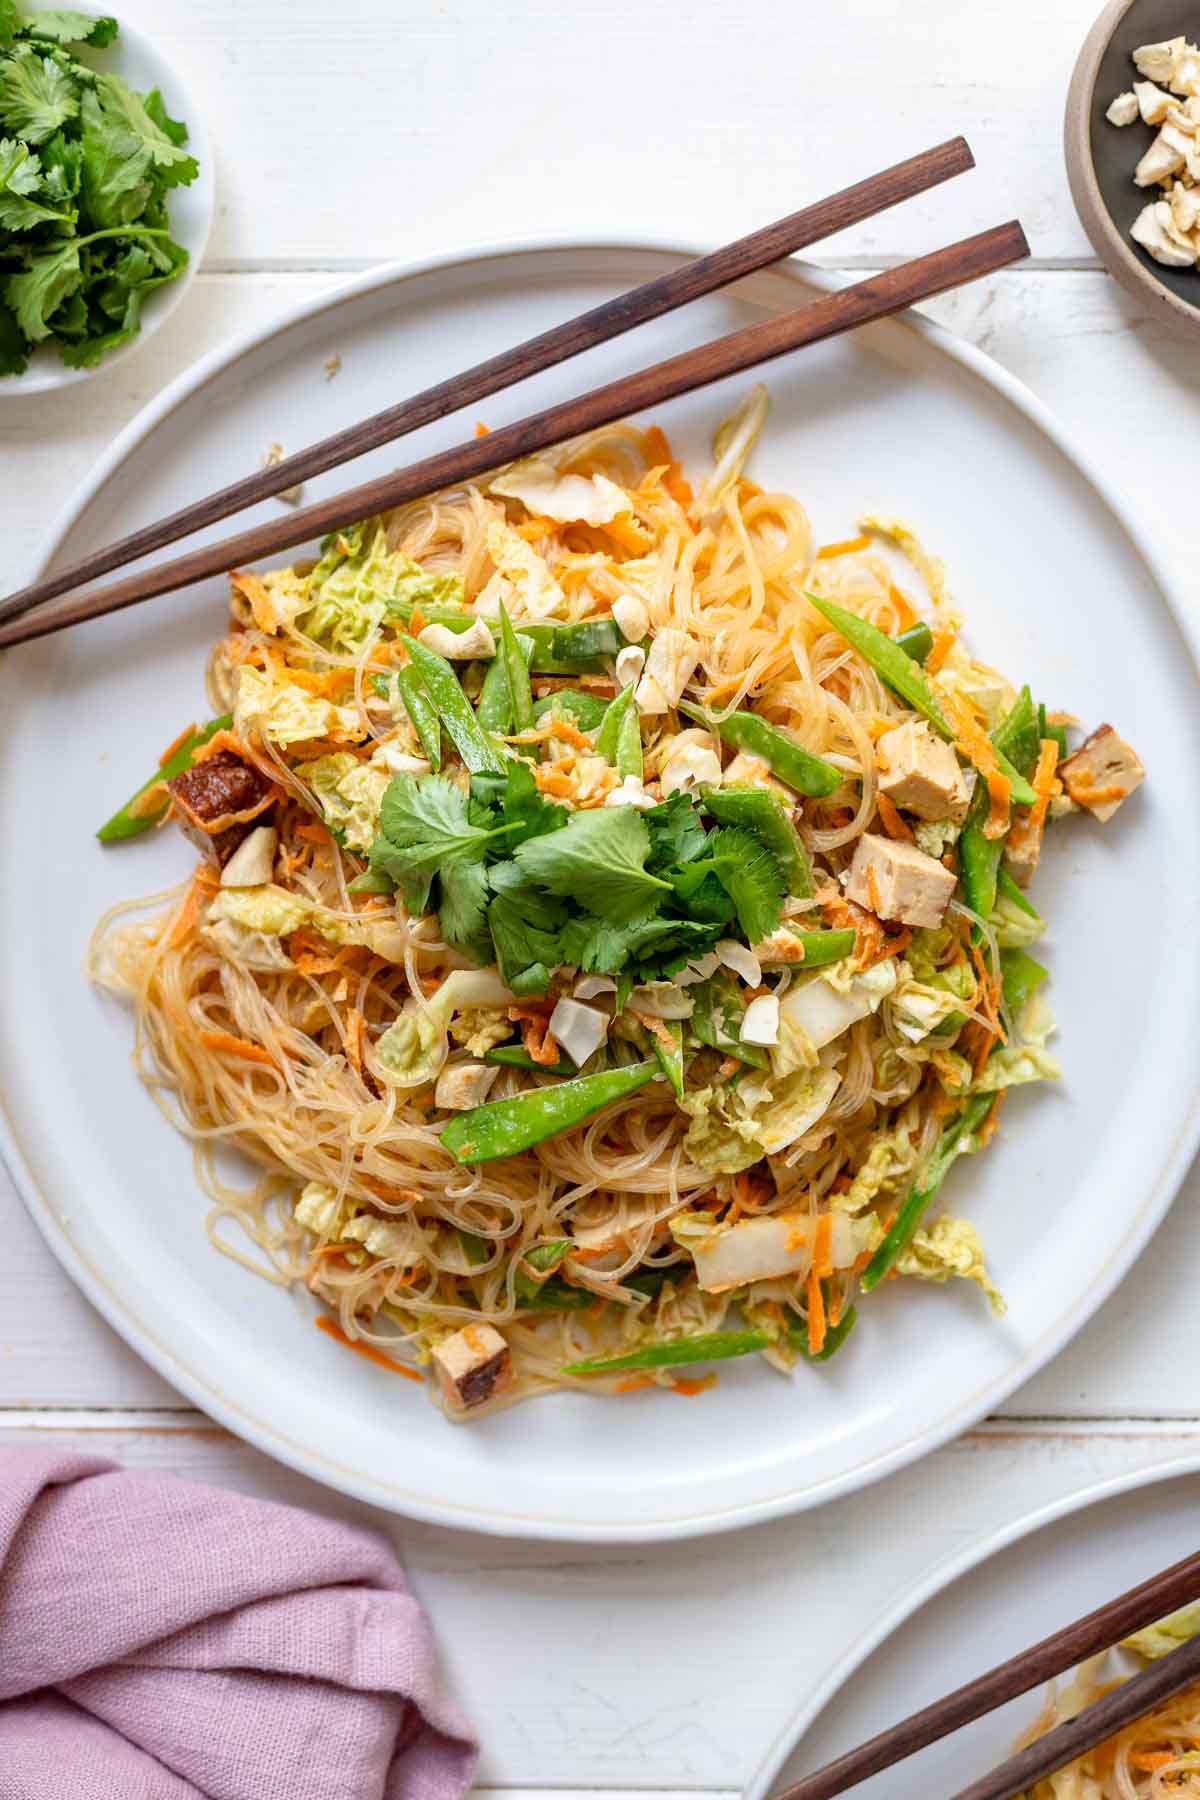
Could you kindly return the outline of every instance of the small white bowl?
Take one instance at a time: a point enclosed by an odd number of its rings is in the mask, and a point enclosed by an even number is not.
[[[167,196],[171,237],[188,251],[189,262],[181,274],[146,298],[138,334],[103,358],[95,367],[73,368],[64,364],[54,346],[40,345],[32,354],[23,375],[0,377],[0,399],[68,387],[100,375],[132,356],[180,303],[196,276],[209,236],[214,212],[214,177],[212,149],[193,90],[148,38],[121,20],[119,34],[112,47],[104,50],[80,49],[80,57],[95,69],[116,72],[139,93],[159,88],[170,116],[183,121],[188,129],[187,149],[196,158],[200,171],[192,185],[173,188]],[[90,7],[75,10],[98,11]]]

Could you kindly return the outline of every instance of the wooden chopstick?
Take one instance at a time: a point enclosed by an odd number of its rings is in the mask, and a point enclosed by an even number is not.
[[[1068,1764],[1200,1678],[1200,1636],[1179,1646],[973,1783],[953,1796],[951,1800],[1019,1800],[1033,1784]]]
[[[21,615],[35,606],[396,439],[744,277],[975,166],[967,141],[959,136],[893,166],[607,302],[234,483],[79,559],[0,602],[0,623]]]
[[[1010,264],[1029,253],[1020,223],[1012,221],[815,299],[796,310],[765,320],[537,414],[298,511],[83,594],[50,601],[27,616],[0,625],[0,646],[12,645],[130,606],[305,542],[314,537],[443,488],[454,487],[506,463],[649,408],[802,347],[881,318]]]
[[[1200,1556],[1199,1552],[1162,1571],[968,1683],[899,1722],[773,1796],[773,1800],[831,1800],[954,1731],[1061,1674],[1200,1596]]]

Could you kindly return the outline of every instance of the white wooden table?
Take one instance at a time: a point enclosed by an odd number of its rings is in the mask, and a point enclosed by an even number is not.
[[[191,358],[355,269],[436,249],[545,232],[659,232],[670,240],[728,239],[870,169],[963,130],[975,147],[979,171],[824,248],[828,267],[866,270],[1018,213],[1032,242],[1033,260],[931,310],[1026,380],[1151,519],[1192,467],[1200,424],[1200,360],[1126,300],[1097,267],[1070,205],[1059,148],[1064,87],[1097,0],[923,0],[919,25],[891,0],[849,0],[825,9],[789,0],[698,0],[665,9],[627,0],[279,0],[121,0],[121,14],[155,35],[203,95],[218,152],[218,215],[207,261],[189,300],[143,353],[80,390],[0,404],[0,530],[8,587],[34,553],[49,520],[112,434]],[[1200,1184],[1194,1171],[1158,1239],[1098,1319],[993,1422],[876,1491],[788,1522],[692,1545],[621,1552],[503,1543],[378,1518],[399,1543],[435,1618],[450,1674],[485,1740],[484,1782],[498,1788],[736,1791],[806,1686],[927,1566],[1019,1513],[1112,1474],[1200,1451],[1200,1375],[1195,1356],[1200,1253],[1192,1219]],[[189,1409],[110,1332],[59,1272],[0,1171],[0,1442],[47,1438],[337,1512],[346,1504],[245,1448]],[[1184,593],[1196,593],[1194,531],[1161,545]]]

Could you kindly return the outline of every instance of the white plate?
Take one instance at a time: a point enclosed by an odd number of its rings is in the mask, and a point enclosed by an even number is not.
[[[84,46],[78,53],[92,68],[115,72],[140,93],[159,88],[170,116],[183,121],[188,129],[187,149],[197,160],[199,171],[194,183],[170,190],[167,201],[172,239],[188,251],[189,260],[181,275],[149,295],[142,310],[140,331],[127,343],[106,355],[94,368],[69,368],[51,346],[37,347],[22,375],[0,378],[0,400],[79,384],[116,366],[135,353],[179,305],[194,280],[207,245],[213,217],[215,188],[212,149],[195,93],[152,41],[122,19],[118,36],[111,48],[96,51]],[[75,10],[98,11],[93,7]]]
[[[80,977],[85,941],[104,905],[179,879],[193,859],[177,833],[103,852],[91,835],[185,721],[204,714],[201,664],[225,617],[221,582],[9,654],[0,681],[7,742],[0,778],[0,987],[9,1028],[0,1033],[0,1078],[11,1123],[11,1153],[27,1202],[59,1257],[118,1330],[179,1389],[232,1429],[314,1477],[398,1512],[500,1533],[621,1542],[723,1529],[817,1503],[874,1480],[967,1427],[1033,1373],[1097,1308],[1163,1215],[1195,1144],[1200,956],[1193,901],[1200,879],[1193,796],[1200,790],[1196,666],[1145,561],[1080,460],[1018,383],[932,327],[907,320],[818,347],[768,373],[774,409],[753,473],[805,497],[822,537],[845,537],[863,506],[909,516],[946,557],[978,647],[1050,700],[1126,729],[1150,767],[1146,790],[1104,831],[1085,819],[1057,833],[1038,892],[1054,925],[1048,948],[1067,1081],[1009,1098],[996,1147],[954,1176],[948,1198],[978,1220],[1011,1312],[996,1325],[975,1293],[892,1286],[864,1307],[864,1323],[835,1363],[787,1382],[759,1363],[728,1365],[716,1392],[691,1400],[658,1391],[609,1400],[557,1395],[460,1430],[447,1425],[419,1390],[350,1356],[312,1329],[309,1299],[273,1290],[208,1248],[189,1153],[129,1073],[130,1018]],[[76,553],[248,470],[272,438],[289,449],[672,265],[682,253],[641,246],[564,245],[485,253],[378,272],[197,366],[150,407],[105,457],[54,538],[55,552]],[[493,425],[797,300],[806,278],[795,268],[772,272],[483,407]],[[746,380],[666,408],[662,422],[694,457]],[[369,459],[373,471],[456,441],[473,416]],[[311,485],[312,496],[347,485],[344,470]],[[335,381],[322,374],[331,351],[344,359]]]
[[[1195,1553],[1200,1543],[1200,1459],[1191,1458],[1106,1482],[1028,1516],[937,1568],[856,1645],[787,1726],[746,1789],[745,1800],[758,1800],[824,1766],[835,1757],[1174,1562]],[[1042,1690],[1020,1698],[852,1790],[864,1800],[912,1800],[912,1796],[953,1794],[1005,1759],[1041,1709]]]

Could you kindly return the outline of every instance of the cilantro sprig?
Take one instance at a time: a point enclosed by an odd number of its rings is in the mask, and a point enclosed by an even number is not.
[[[158,90],[139,95],[115,73],[93,69],[78,53],[81,48],[104,49],[118,37],[117,20],[63,9],[24,15],[11,0],[0,0],[0,376],[22,373],[35,346],[52,343],[68,366],[90,366],[138,332],[144,300],[185,268],[188,253],[171,239],[166,197],[171,188],[193,182],[199,167],[186,149],[187,128],[168,114]]]
[[[502,775],[486,772],[473,776],[467,789],[446,775],[397,776],[387,790],[369,859],[372,875],[396,884],[410,912],[436,908],[445,942],[482,962],[495,961],[507,983],[519,993],[544,992],[557,965],[619,976],[623,987],[672,975],[735,929],[753,944],[777,925],[786,884],[784,872],[767,843],[747,826],[707,828],[695,799],[680,792],[644,814],[626,807],[571,811],[540,793],[530,764],[512,757]]]

